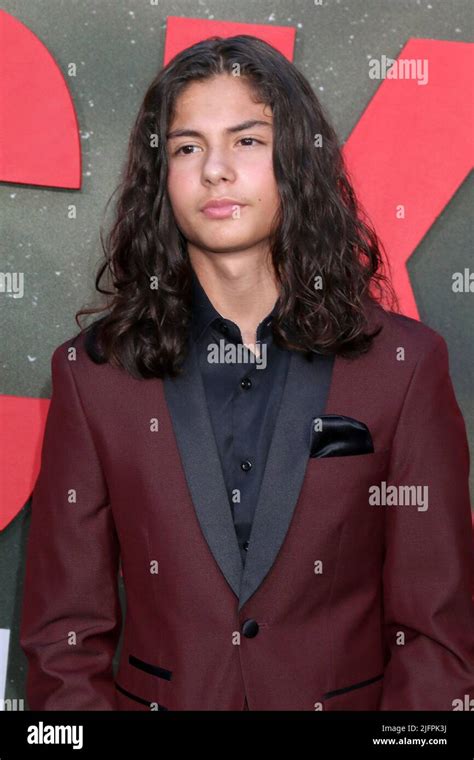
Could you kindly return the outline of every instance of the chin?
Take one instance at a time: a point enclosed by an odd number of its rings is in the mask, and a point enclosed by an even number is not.
[[[207,236],[196,241],[193,243],[197,246],[216,253],[223,252],[229,252],[247,249],[257,244],[257,243],[260,238],[251,238],[239,236],[225,235],[216,235],[214,236]]]

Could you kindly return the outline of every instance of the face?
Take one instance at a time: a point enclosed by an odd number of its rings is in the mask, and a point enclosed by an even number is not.
[[[248,85],[238,77],[223,74],[210,80],[190,83],[177,99],[174,117],[169,127],[167,145],[169,165],[167,187],[176,222],[188,243],[188,252],[191,247],[205,251],[219,253],[234,252],[260,246],[264,249],[279,205],[279,195],[273,171],[272,155],[273,133],[271,108],[261,103],[254,103]],[[217,199],[229,199],[225,208],[202,209],[208,202]]]

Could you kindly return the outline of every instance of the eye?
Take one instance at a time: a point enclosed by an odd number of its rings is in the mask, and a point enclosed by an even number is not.
[[[173,155],[179,155],[181,152],[182,151],[187,148],[193,148],[197,147],[197,146],[190,144],[188,145],[186,145],[182,146],[173,153]],[[190,153],[186,153],[183,155],[191,155]]]
[[[239,140],[239,142],[242,142],[244,140],[249,140],[255,142],[259,144],[263,144],[263,142],[254,138],[248,137],[244,137]],[[252,147],[250,146],[244,146],[247,147]]]

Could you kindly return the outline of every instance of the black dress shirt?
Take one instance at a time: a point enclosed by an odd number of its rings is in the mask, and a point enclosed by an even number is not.
[[[256,339],[261,348],[260,358],[245,348],[239,327],[233,322],[222,317],[212,304],[193,269],[192,337],[196,341],[200,368],[208,407],[243,563],[251,546],[251,529],[274,427],[289,364],[290,352],[277,346],[273,339],[271,325],[277,302],[264,320],[258,325]]]

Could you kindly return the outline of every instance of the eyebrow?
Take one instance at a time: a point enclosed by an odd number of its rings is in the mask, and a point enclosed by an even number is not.
[[[248,120],[239,124],[226,128],[225,132],[231,134],[250,129],[256,126],[266,126],[271,128],[273,126],[270,122],[259,120]],[[191,137],[202,138],[205,136],[198,131],[185,128],[171,131],[167,135],[167,139],[172,139],[178,137]]]

